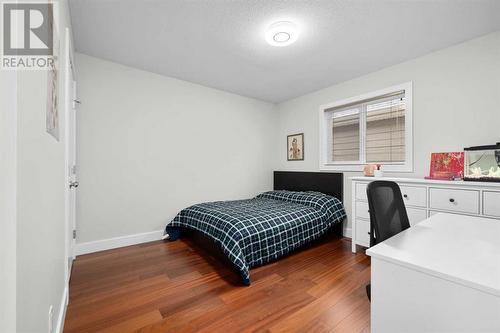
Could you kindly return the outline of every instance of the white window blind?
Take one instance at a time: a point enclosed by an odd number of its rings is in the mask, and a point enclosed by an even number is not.
[[[329,161],[336,163],[351,163],[355,164],[370,163],[404,163],[406,154],[405,145],[405,120],[406,110],[405,91],[403,90],[348,104],[339,106],[324,110],[329,115],[331,132],[329,136]]]
[[[404,93],[396,96],[375,100],[366,104],[366,162],[379,162],[383,163],[392,162],[405,162],[405,110]]]
[[[361,113],[359,108],[349,108],[345,110],[339,110],[333,113],[332,120],[332,160],[337,162],[354,161],[359,161],[360,145],[360,115]]]

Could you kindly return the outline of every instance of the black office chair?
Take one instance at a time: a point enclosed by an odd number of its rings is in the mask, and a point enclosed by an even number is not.
[[[389,181],[373,181],[367,185],[367,194],[370,217],[370,247],[387,239],[410,227],[409,221],[401,192],[397,183]],[[366,286],[367,297],[371,300],[371,284]]]

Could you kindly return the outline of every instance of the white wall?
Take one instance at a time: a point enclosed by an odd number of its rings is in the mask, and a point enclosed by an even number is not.
[[[47,71],[18,71],[17,78],[17,246],[17,332],[48,332],[48,308],[53,305],[54,313],[53,324],[56,325],[58,315],[63,306],[61,302],[65,285],[65,220],[64,189],[67,184],[64,178],[64,137],[57,141],[46,131]],[[70,26],[67,1],[59,1],[59,17],[60,55],[64,54],[65,41],[64,36],[65,28]],[[60,56],[58,89],[60,125],[60,133],[64,133],[64,107],[65,103],[63,75],[64,57]]]
[[[0,282],[0,332],[16,332],[16,326],[16,214],[16,143],[17,137],[16,133],[17,127],[17,74],[13,71],[0,71],[0,162]]]
[[[80,184],[77,194],[77,242],[81,243],[126,235],[162,230],[180,209],[198,202],[247,198],[272,187],[275,118],[274,105],[120,65],[77,53],[76,61],[79,95],[82,104],[78,111],[78,171]]]
[[[271,188],[272,169],[318,171],[318,109],[320,105],[413,80],[414,173],[391,175],[422,177],[428,173],[430,152],[460,150],[466,146],[492,143],[500,140],[500,133],[497,129],[500,118],[500,32],[497,32],[282,103],[277,106],[78,54],[76,60],[82,105],[79,111],[78,153],[80,182],[77,211],[78,243],[159,230],[181,209],[196,202],[244,198]],[[305,132],[305,161],[286,161],[286,134]],[[350,216],[350,182],[347,178],[360,173],[345,173],[345,205]]]
[[[277,168],[284,170],[296,170],[319,171],[319,141],[318,111],[320,105],[355,96],[413,80],[414,173],[393,175],[421,177],[428,175],[430,152],[458,151],[468,146],[494,143],[500,141],[500,31],[394,66],[282,103],[277,106],[278,115]],[[286,135],[299,132],[305,132],[305,161],[286,162]],[[350,229],[351,183],[347,178],[361,173],[345,173],[345,182],[344,201],[349,215],[348,224]]]

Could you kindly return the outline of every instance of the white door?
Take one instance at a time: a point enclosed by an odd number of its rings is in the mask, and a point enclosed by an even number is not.
[[[76,145],[76,110],[78,102],[77,95],[77,84],[72,75],[71,76],[70,84],[71,82],[71,93],[72,97],[71,102],[71,106],[68,111],[68,169],[69,209],[69,220],[70,232],[69,255],[70,269],[71,267],[71,263],[75,257],[75,251],[74,251],[76,240],[76,192],[79,184],[77,177]]]
[[[65,93],[66,97],[65,110],[66,111],[65,118],[65,140],[66,156],[65,160],[66,194],[66,262],[65,269],[66,281],[69,282],[71,271],[73,261],[75,257],[76,228],[76,192],[78,187],[76,153],[76,111],[78,103],[77,94],[77,87],[75,78],[74,65],[71,49],[71,39],[69,29],[66,29],[66,68]]]

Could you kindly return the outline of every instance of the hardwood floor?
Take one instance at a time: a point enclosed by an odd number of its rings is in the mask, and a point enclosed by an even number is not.
[[[118,333],[135,332],[149,333],[160,332],[369,332],[369,303],[365,293],[365,286],[370,280],[370,260],[362,251],[352,255],[350,250],[351,240],[330,235],[278,261],[251,270],[252,285],[248,287],[242,285],[237,274],[210,256],[204,255],[202,250],[188,240],[169,242],[160,241],[82,256],[75,260],[70,286],[70,301],[68,305],[64,333],[86,332],[114,332]]]

